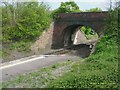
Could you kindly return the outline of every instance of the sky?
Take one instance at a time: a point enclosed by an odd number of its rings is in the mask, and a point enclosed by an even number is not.
[[[120,0],[119,0],[72,0],[71,1],[75,1],[75,3],[79,6],[80,10],[84,10],[82,11],[87,10],[92,8],[96,8],[96,7],[100,8],[104,11],[107,11],[110,6],[110,1],[112,2],[112,4],[116,3],[114,2],[120,1]],[[47,4],[50,8],[52,10],[56,9],[60,6],[61,2],[63,2],[70,1],[70,0],[37,0],[40,2],[43,2]],[[2,0],[3,1],[10,1],[25,2],[30,2],[31,0]],[[34,1],[36,0],[32,0],[33,1]],[[112,7],[113,6],[115,5],[112,5]],[[0,0],[0,2],[2,1]]]
[[[110,5],[110,0],[71,0],[76,2],[75,3],[79,6],[80,10],[87,10],[92,8],[96,8],[96,7],[100,8],[104,11],[107,11]],[[42,2],[45,2],[48,6],[49,4],[50,9],[53,10],[59,7],[61,2],[71,1],[69,0],[45,0]],[[111,0],[112,2],[113,5],[114,3],[115,2],[119,0],[117,0]],[[40,0],[40,1],[41,1],[42,0]]]

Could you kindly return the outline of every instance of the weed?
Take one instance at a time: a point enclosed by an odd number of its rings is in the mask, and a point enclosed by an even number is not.
[[[56,68],[56,65],[53,65],[52,68]]]

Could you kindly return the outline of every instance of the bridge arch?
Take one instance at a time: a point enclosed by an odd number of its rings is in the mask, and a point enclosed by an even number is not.
[[[52,48],[62,48],[64,45],[64,39],[65,33],[69,34],[65,37],[70,37],[70,33],[71,33],[75,32],[78,27],[81,26],[88,26],[92,28],[94,31],[95,29],[96,34],[97,32],[99,36],[100,36],[104,29],[105,24],[104,24],[106,16],[107,16],[107,12],[91,12],[93,13],[89,12],[84,12],[80,13],[63,13],[59,15],[59,19],[54,22],[53,38],[52,39]]]
[[[77,30],[76,29],[81,25],[74,24],[76,25],[72,25],[65,28],[61,34],[62,42],[63,48],[64,46],[68,46],[72,45],[73,41],[72,40],[72,35],[74,35],[75,34]]]
[[[85,25],[73,24],[73,25],[67,27],[63,30],[63,32],[61,33],[61,38],[62,38],[62,45],[64,47],[75,45],[76,42],[78,42],[78,44],[85,44],[86,42],[83,41],[84,40],[86,41],[88,39],[85,37],[85,34],[81,31],[81,28],[84,26],[86,27]],[[77,41],[79,38],[83,38],[82,42],[81,39],[79,41]],[[91,27],[90,26],[87,26],[90,27],[95,32],[95,30]],[[95,34],[97,34],[96,32]],[[74,39],[77,39],[77,40]],[[82,35],[80,36],[80,35]],[[76,36],[77,36],[77,37]],[[82,36],[82,37],[81,37]],[[78,38],[78,39],[77,38]]]

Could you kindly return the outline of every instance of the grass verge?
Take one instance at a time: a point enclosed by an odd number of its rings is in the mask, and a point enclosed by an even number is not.
[[[73,71],[65,74],[63,76],[49,84],[47,87],[56,88],[117,88],[118,86],[118,48],[116,42],[116,38],[114,38],[108,39],[109,36],[104,36],[100,41],[98,44],[96,48],[96,52],[92,55],[90,57],[86,58],[84,63],[81,64],[79,63],[74,64]]]
[[[3,82],[2,87],[5,88],[42,88],[47,86],[47,84],[53,81],[64,74],[65,73],[69,72],[70,71],[72,66],[74,62],[75,61],[73,61],[67,60],[69,61],[59,63],[48,67],[47,68],[43,68],[39,70],[28,73],[26,73],[22,75],[17,76],[7,81]]]
[[[117,88],[118,86],[118,48],[116,42],[116,38],[109,38],[109,36],[104,36],[98,43],[97,47],[96,48],[96,52],[92,55],[84,60],[85,61],[81,63],[81,60],[78,61],[74,63],[71,61],[65,62],[61,64],[56,64],[48,68],[44,68],[35,72],[29,73],[22,75],[18,76],[14,79],[12,79],[8,81],[3,83],[3,87],[10,88],[10,87],[15,88],[17,87],[22,88],[26,87],[31,88]]]

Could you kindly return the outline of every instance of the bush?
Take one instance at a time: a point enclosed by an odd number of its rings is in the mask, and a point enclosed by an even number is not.
[[[53,19],[58,19],[58,17],[59,19],[58,14],[63,13],[77,12],[80,12],[82,10],[79,10],[79,8],[77,4],[73,1],[69,1],[67,2],[61,2],[61,3],[60,7],[53,11],[52,14]]]
[[[18,41],[29,41],[37,39],[35,38],[41,35],[44,30],[48,27],[49,27],[51,20],[51,19],[48,7],[46,7],[46,5],[44,3],[38,4],[38,2],[21,2],[23,3],[17,2],[18,7],[8,3],[8,5],[6,6],[2,6],[2,12],[3,10],[2,14],[3,18],[2,16],[2,25],[3,31],[2,29],[3,36],[3,40],[4,44],[5,42]],[[12,13],[6,13],[10,11]]]
[[[13,50],[15,50],[13,49],[20,51],[18,52],[24,51],[29,52],[30,50],[31,42],[27,42],[21,41],[22,42],[17,42],[12,44],[10,49]]]

